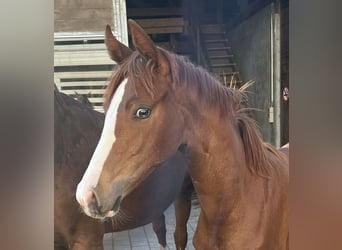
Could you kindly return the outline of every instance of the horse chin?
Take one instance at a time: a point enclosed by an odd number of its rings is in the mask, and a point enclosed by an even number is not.
[[[112,209],[106,213],[106,217],[114,217],[118,212],[119,211],[122,199],[122,195],[121,195],[119,196],[118,196],[113,205]]]
[[[106,218],[110,218],[115,216],[118,212],[119,211],[115,212],[112,210],[111,210],[107,212],[105,216]]]
[[[101,211],[101,209],[97,207],[93,206],[87,207],[82,207],[83,212],[90,217],[95,218],[93,219],[98,219],[103,221],[109,218],[115,217],[114,216],[118,213],[120,209],[120,205],[122,200],[122,196],[119,196],[115,201],[113,206],[112,209],[104,211]]]
[[[89,213],[85,211],[86,214],[91,217],[95,219],[97,219],[103,221],[104,221],[117,215],[119,211],[119,208],[117,211],[111,210],[108,211],[103,213]]]
[[[89,216],[96,219],[105,220],[109,218],[111,218],[118,214],[119,212],[122,199],[122,195],[118,196],[113,205],[112,209],[105,212],[103,212],[98,209],[92,209],[92,210],[88,208],[83,209],[84,212]]]
[[[110,212],[105,213],[102,213],[96,210],[96,211],[88,209],[89,208],[84,208],[82,209],[85,214],[90,217],[95,219],[104,220],[107,218],[107,214]]]

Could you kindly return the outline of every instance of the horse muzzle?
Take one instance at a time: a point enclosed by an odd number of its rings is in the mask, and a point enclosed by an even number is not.
[[[121,202],[123,198],[123,191],[127,185],[128,181],[118,181],[113,183],[105,188],[101,186],[97,186],[96,188],[87,188],[85,189],[82,185],[77,187],[76,198],[82,209],[88,216],[99,219],[104,219],[107,217],[112,217],[116,215],[119,211]]]

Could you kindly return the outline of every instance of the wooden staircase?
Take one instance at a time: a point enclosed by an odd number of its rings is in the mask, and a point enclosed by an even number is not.
[[[203,51],[206,56],[209,68],[212,73],[225,85],[233,87],[238,87],[242,84],[234,57],[231,47],[227,38],[224,25],[220,24],[206,24],[200,26],[200,37]]]

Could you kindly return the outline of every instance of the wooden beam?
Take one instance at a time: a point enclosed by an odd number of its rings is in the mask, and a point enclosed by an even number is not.
[[[167,27],[183,27],[185,24],[185,22],[183,18],[156,18],[154,19],[136,19],[135,21],[144,28]]]
[[[112,1],[104,0],[99,0],[95,1],[91,0],[73,1],[67,0],[59,0],[54,2],[54,9],[73,9],[71,8],[78,9],[91,9],[104,8],[111,9],[113,8],[113,4]]]
[[[164,16],[181,16],[183,15],[183,11],[181,8],[171,7],[169,8],[128,8],[127,11],[127,16],[132,18],[133,17],[145,17]]]
[[[77,72],[54,72],[55,78],[63,79],[82,78],[106,78],[106,79],[110,77],[112,73],[112,71],[82,71],[84,72],[79,71]],[[66,82],[60,83],[66,85],[68,84]],[[80,82],[80,84],[84,83],[85,84],[84,82]]]
[[[54,52],[71,52],[90,51],[106,51],[106,47],[104,43],[103,41],[103,43],[87,44],[81,44],[63,45],[55,45],[54,48]]]
[[[85,89],[88,88],[95,87],[99,88],[103,86],[104,89],[107,85],[107,81],[103,81],[103,80],[101,81],[81,81],[63,82],[59,82],[58,85],[59,86],[63,88],[70,88],[68,89],[74,88],[85,87]],[[65,78],[69,79],[70,79],[67,74]],[[107,72],[107,76],[111,74]],[[58,77],[57,75],[56,78]],[[73,77],[75,76],[70,76]],[[66,75],[66,72],[65,73]]]
[[[54,55],[54,66],[70,66],[93,65],[114,65],[114,63],[109,57],[107,51],[103,50],[104,51],[86,51],[64,52],[56,52]]]
[[[88,94],[92,95],[96,94],[99,95],[103,95],[105,91],[105,89],[80,89],[64,90],[63,88],[62,92],[68,95],[75,95],[76,93],[81,95],[82,94],[88,95]]]
[[[184,33],[184,29],[181,27],[161,27],[159,28],[144,28],[144,31],[148,34],[163,34],[180,33]],[[129,33],[130,35],[130,32]]]
[[[135,21],[149,34],[163,34],[182,33],[186,33],[186,28],[187,22],[182,18],[159,18],[155,19],[136,19]]]

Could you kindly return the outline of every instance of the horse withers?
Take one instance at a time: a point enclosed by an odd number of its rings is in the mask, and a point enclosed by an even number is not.
[[[59,92],[55,86],[54,97],[55,156],[54,185],[55,192],[54,201],[55,210],[54,215],[54,241],[55,249],[81,249],[85,250],[94,249],[103,249],[103,233],[122,231],[138,227],[152,222],[153,228],[157,235],[159,243],[164,249],[166,245],[166,230],[163,212],[173,201],[178,194],[179,205],[176,209],[177,220],[176,231],[181,232],[180,237],[185,238],[184,233],[189,211],[178,209],[179,206],[187,207],[187,201],[182,198],[189,193],[180,192],[186,172],[186,166],[182,154],[178,152],[164,164],[160,166],[133,192],[122,200],[120,211],[117,215],[110,219],[103,221],[93,219],[82,213],[75,198],[76,187],[82,176],[93,153],[100,136],[104,120],[104,115],[88,107]],[[183,184],[187,187],[188,180]]]
[[[189,170],[201,207],[201,211],[193,242],[196,249],[275,249],[279,250],[288,249],[288,185],[289,179],[288,156],[262,140],[255,121],[248,116],[249,110],[245,106],[246,98],[243,92],[222,86],[219,82],[206,71],[182,57],[156,46],[140,26],[132,20],[128,22],[136,51],[132,52],[113,37],[108,27],[106,33],[107,48],[112,59],[119,62],[119,66],[114,73],[107,88],[105,101],[106,119],[100,142],[84,176],[77,189],[77,199],[81,206],[93,216],[114,216],[119,210],[121,200],[126,197],[161,163],[180,150],[187,156],[189,163]]]

